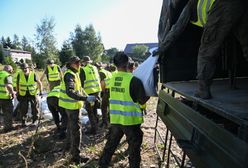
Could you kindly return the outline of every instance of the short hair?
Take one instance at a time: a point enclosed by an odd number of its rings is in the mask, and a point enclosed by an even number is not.
[[[129,60],[128,56],[123,52],[117,52],[114,57],[113,60],[114,63],[116,67],[127,67]]]
[[[13,70],[12,66],[10,65],[5,65],[3,69],[5,71],[11,73]]]

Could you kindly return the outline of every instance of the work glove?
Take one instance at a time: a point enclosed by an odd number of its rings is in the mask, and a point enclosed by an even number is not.
[[[88,95],[86,99],[87,102],[95,102],[96,100],[96,96],[90,95]]]

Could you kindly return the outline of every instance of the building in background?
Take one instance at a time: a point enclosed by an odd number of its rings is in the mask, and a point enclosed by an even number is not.
[[[26,62],[26,60],[30,60],[31,62],[31,52],[27,51],[20,50],[14,49],[8,49],[4,48],[3,50],[3,54],[4,58],[6,56],[11,56],[12,60],[15,62],[20,62],[20,60],[24,60],[22,61]]]

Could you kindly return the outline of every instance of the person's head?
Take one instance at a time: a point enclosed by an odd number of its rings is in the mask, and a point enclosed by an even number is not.
[[[111,72],[115,72],[117,69],[118,68],[114,65],[112,63],[109,67],[109,71]]]
[[[30,70],[28,64],[27,63],[23,63],[21,66],[21,68],[24,73],[25,74],[29,74]]]
[[[88,65],[86,64],[92,63],[92,61],[90,57],[88,56],[84,56],[82,59],[82,64],[84,65]]]
[[[79,69],[81,65],[80,60],[81,59],[77,56],[74,56],[70,57],[67,64],[68,64],[68,66],[73,68],[77,70]]]
[[[3,69],[5,71],[9,73],[13,73],[13,69],[11,65],[5,65]]]
[[[52,66],[54,66],[54,60],[50,59],[47,60],[47,65]]]
[[[132,73],[134,71],[135,67],[135,66],[134,62],[130,62],[128,65],[128,71]]]
[[[114,57],[113,60],[114,64],[117,68],[118,69],[127,70],[129,61],[129,57],[123,52],[117,52]]]
[[[95,66],[99,69],[103,68],[102,67],[102,63],[101,62],[97,62],[96,64],[95,62]]]

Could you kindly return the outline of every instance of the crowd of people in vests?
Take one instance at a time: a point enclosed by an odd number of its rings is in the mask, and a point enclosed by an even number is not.
[[[81,130],[81,124],[79,119],[80,113],[80,109],[84,106],[88,115],[90,126],[85,132],[85,135],[97,135],[99,127],[109,130],[108,140],[99,160],[99,167],[108,167],[112,156],[123,135],[125,134],[129,145],[129,157],[130,167],[137,167],[140,163],[140,148],[142,141],[143,134],[140,126],[143,121],[143,113],[145,102],[150,98],[145,95],[144,88],[142,82],[137,78],[132,75],[132,72],[138,65],[123,52],[118,52],[113,59],[114,64],[104,64],[100,62],[94,63],[88,55],[81,59],[76,56],[70,57],[66,65],[66,70],[62,71],[60,67],[51,60],[47,60],[47,65],[40,79],[33,68],[26,63],[21,64],[19,69],[13,74],[13,68],[9,65],[5,65],[2,71],[0,71],[0,107],[3,113],[3,132],[6,133],[14,129],[12,119],[17,119],[21,128],[27,127],[27,116],[29,105],[31,103],[32,125],[37,125],[38,119],[40,115],[38,97],[43,95],[43,89],[42,82],[46,76],[48,83],[47,106],[53,117],[54,122],[56,126],[56,134],[61,139],[65,139],[65,143],[64,150],[70,154],[70,162],[76,163],[87,162],[90,158],[80,156]],[[19,102],[14,111],[13,101],[11,101],[16,98]],[[101,109],[102,114],[100,119],[97,111]]]

